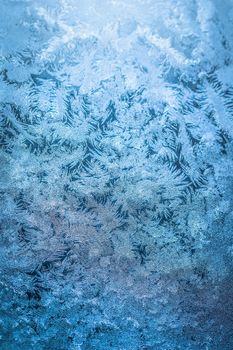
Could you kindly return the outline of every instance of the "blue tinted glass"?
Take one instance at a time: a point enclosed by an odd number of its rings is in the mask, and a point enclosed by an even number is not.
[[[233,0],[0,0],[0,199],[1,203],[0,266],[0,350],[233,350],[233,275],[233,181]]]

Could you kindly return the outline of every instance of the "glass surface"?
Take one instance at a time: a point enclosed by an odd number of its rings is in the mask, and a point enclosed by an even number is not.
[[[233,1],[227,0],[0,0],[0,198],[1,202],[0,267],[0,350],[233,350],[233,269],[233,178]]]

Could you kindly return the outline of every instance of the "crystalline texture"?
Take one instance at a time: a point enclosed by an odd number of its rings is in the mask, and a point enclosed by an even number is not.
[[[0,0],[1,7],[0,16],[0,195],[1,203],[0,268],[1,272],[0,347],[4,350],[109,350],[211,350],[233,350],[232,292],[233,222],[232,188],[233,160],[233,65],[232,61],[233,39],[233,2],[214,0],[123,0],[58,0],[34,1]]]

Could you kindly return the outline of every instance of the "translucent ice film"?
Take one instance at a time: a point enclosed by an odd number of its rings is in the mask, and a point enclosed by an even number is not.
[[[0,0],[0,273],[0,350],[233,350],[233,0]]]

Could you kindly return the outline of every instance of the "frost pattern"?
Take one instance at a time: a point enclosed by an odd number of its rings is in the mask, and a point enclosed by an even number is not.
[[[162,0],[45,0],[1,0],[0,35],[1,39],[0,62],[0,119],[1,245],[1,290],[0,344],[2,350],[109,350],[208,350],[233,350],[232,290],[233,222],[232,188],[233,160],[233,50],[233,0]]]

